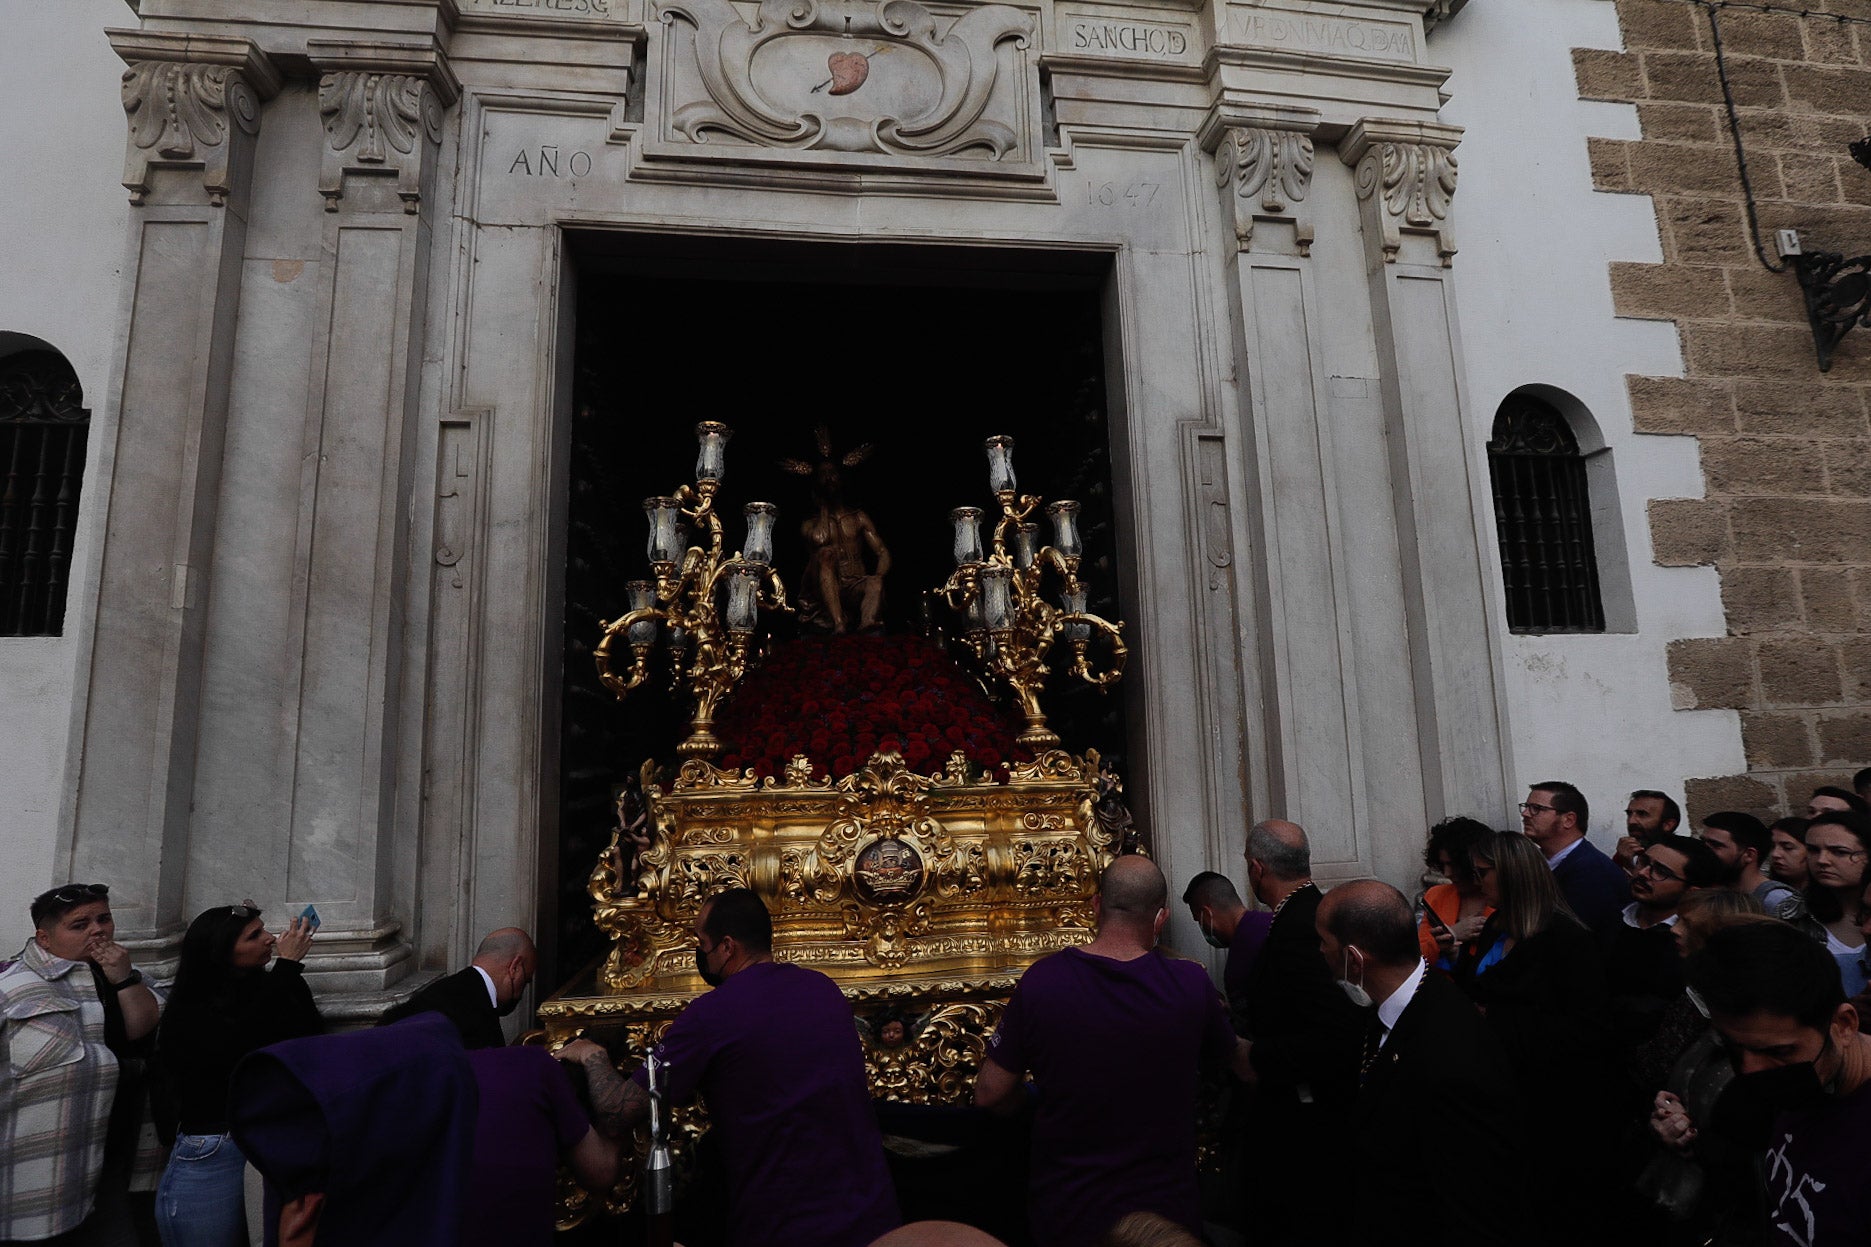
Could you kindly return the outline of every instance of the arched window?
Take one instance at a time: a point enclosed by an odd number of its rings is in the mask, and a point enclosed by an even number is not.
[[[1495,517],[1510,631],[1519,633],[1604,632],[1605,616],[1593,539],[1593,518],[1585,465],[1576,436],[1560,410],[1530,392],[1510,395],[1498,410],[1488,451]]]
[[[80,383],[69,363],[57,351],[32,349],[0,357],[0,636],[60,635],[63,626],[71,555],[88,439],[89,411],[83,407]]]

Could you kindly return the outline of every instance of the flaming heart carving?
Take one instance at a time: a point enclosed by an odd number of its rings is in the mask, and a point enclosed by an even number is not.
[[[868,80],[869,60],[866,54],[847,52],[840,52],[829,55],[827,64],[832,76],[828,94],[835,96],[848,95],[856,91]]]

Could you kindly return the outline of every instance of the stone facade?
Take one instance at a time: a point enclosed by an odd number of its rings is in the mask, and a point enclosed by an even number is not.
[[[1235,862],[1249,813],[1279,812],[1310,824],[1321,875],[1410,877],[1423,825],[1449,810],[1507,811],[1512,790],[1484,469],[1467,395],[1455,298],[1459,129],[1440,117],[1446,78],[1425,40],[1460,4],[1417,0],[1181,6],[1058,2],[977,6],[834,0],[807,7],[700,0],[572,0],[551,4],[301,0],[258,19],[212,0],[144,0],[135,27],[109,32],[122,69],[127,247],[120,322],[101,394],[87,556],[74,570],[72,747],[52,873],[112,880],[120,931],[158,968],[199,907],[247,894],[275,913],[315,902],[326,922],[307,971],[359,1015],[462,956],[492,925],[547,925],[556,846],[557,673],[574,294],[608,239],[727,237],[818,254],[870,243],[1017,255],[1068,250],[1101,275],[1124,614],[1133,621],[1130,792],[1171,876]],[[964,368],[971,345],[963,327],[910,355]],[[834,362],[846,338],[806,335],[800,356]]]
[[[1654,558],[1665,566],[1712,566],[1720,572],[1727,636],[1678,640],[1670,646],[1668,669],[1679,708],[1732,708],[1741,714],[1747,772],[1689,781],[1690,812],[1739,807],[1766,815],[1801,808],[1812,786],[1844,783],[1871,756],[1871,334],[1848,335],[1827,372],[1820,372],[1799,286],[1791,273],[1768,272],[1752,239],[1716,52],[1719,38],[1756,202],[1764,257],[1774,264],[1773,231],[1796,228],[1806,249],[1858,254],[1871,248],[1871,173],[1853,163],[1846,146],[1866,133],[1866,100],[1871,98],[1871,4],[1856,0],[1709,10],[1680,0],[1616,0],[1626,50],[1577,49],[1574,56],[1581,97],[1635,104],[1643,137],[1591,140],[1592,175],[1600,191],[1652,196],[1662,245],[1662,264],[1614,264],[1611,285],[1620,315],[1674,320],[1682,339],[1683,375],[1629,377],[1634,426],[1644,432],[1698,438],[1706,489],[1702,498],[1657,498],[1649,507]]]

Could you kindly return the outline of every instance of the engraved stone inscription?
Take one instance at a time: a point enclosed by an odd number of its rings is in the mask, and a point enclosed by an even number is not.
[[[498,14],[527,17],[610,18],[617,12],[622,0],[462,0],[460,7],[467,12]]]
[[[1262,10],[1236,15],[1239,42],[1264,48],[1412,61],[1416,59],[1414,33],[1406,26],[1344,18],[1313,16]]]
[[[515,154],[507,170],[510,175],[543,178],[584,177],[590,175],[592,168],[592,156],[583,150],[564,152],[556,145],[543,145],[535,149],[522,149]]]
[[[1066,40],[1067,49],[1073,53],[1149,59],[1172,59],[1184,56],[1191,48],[1188,28],[1147,23],[1074,18],[1069,22]]]

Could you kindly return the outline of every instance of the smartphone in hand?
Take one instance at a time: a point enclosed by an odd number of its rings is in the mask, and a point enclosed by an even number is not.
[[[314,905],[308,903],[299,916],[303,920],[308,923],[311,930],[315,933],[321,924],[321,920]]]

